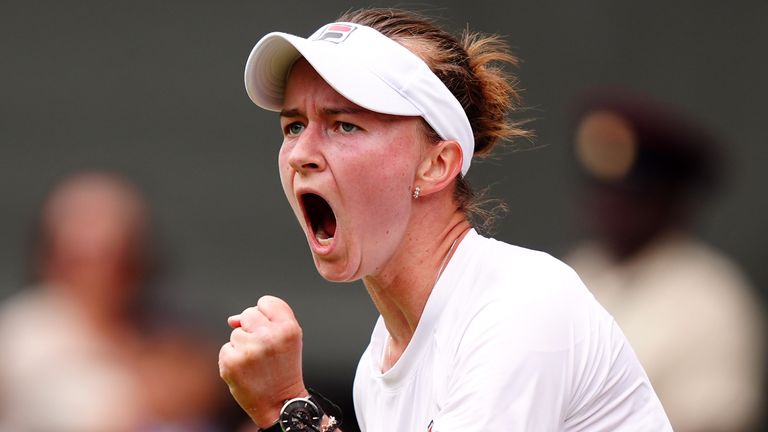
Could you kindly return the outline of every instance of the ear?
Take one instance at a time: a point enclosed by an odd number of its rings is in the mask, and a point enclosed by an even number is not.
[[[454,180],[461,170],[463,158],[461,146],[457,141],[451,140],[446,140],[430,146],[416,172],[415,185],[421,187],[421,196],[428,195],[443,190]]]

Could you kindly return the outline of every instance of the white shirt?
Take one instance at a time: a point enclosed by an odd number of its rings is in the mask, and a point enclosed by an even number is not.
[[[135,374],[130,365],[118,360],[112,343],[95,334],[69,299],[50,288],[28,288],[0,305],[0,431],[114,432],[139,430],[138,424],[141,408],[136,402],[144,399],[141,387],[136,384]]]
[[[577,431],[672,431],[666,415],[634,353],[612,318],[595,300],[570,268],[548,255],[484,238],[471,230],[460,244],[431,293],[414,335],[402,356],[390,370],[381,374],[381,363],[388,334],[382,319],[377,322],[369,346],[360,360],[354,386],[355,407],[361,430],[366,432]]]
[[[660,238],[631,259],[622,263],[615,262],[605,249],[594,243],[584,244],[568,257],[568,261],[585,281],[596,297],[616,319],[634,348],[677,432],[696,431],[728,431],[745,430],[764,407],[761,403],[762,377],[765,370],[765,337],[758,304],[745,277],[735,265],[718,251],[682,233],[671,233]]]

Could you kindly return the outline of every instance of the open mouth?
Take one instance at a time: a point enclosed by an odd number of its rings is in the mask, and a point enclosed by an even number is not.
[[[336,232],[336,218],[334,213],[327,201],[318,195],[312,193],[308,193],[301,196],[303,207],[309,228],[320,245],[326,246],[330,244]]]

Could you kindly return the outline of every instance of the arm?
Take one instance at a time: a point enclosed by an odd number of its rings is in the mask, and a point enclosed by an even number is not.
[[[257,301],[257,306],[248,308],[240,314],[230,317],[228,323],[232,330],[229,342],[223,345],[219,354],[219,368],[221,377],[227,384],[234,398],[259,428],[263,429],[272,426],[278,418],[284,402],[292,398],[305,397],[309,394],[303,381],[302,364],[302,330],[289,305],[277,297],[265,296]],[[329,418],[325,417],[323,424],[327,424]]]

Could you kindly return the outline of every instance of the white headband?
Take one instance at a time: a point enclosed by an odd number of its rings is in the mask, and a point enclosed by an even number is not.
[[[333,23],[324,26],[307,39],[284,33],[275,32],[265,35],[252,50],[245,67],[245,84],[248,95],[256,105],[271,111],[280,111],[282,107],[287,76],[294,62],[300,57],[304,57],[324,80],[342,96],[365,109],[379,113],[403,116],[421,116],[442,139],[458,141],[462,150],[462,176],[467,174],[474,150],[474,137],[468,118],[460,103],[440,79],[434,74],[423,60],[403,46],[369,27],[350,23]]]

